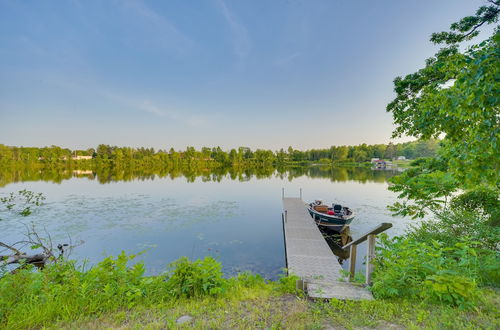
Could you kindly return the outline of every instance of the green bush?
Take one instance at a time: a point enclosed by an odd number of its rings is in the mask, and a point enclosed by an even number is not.
[[[373,282],[372,291],[377,298],[404,297],[414,299],[423,298],[431,301],[447,303],[465,308],[472,307],[477,301],[477,285],[486,284],[490,279],[483,272],[485,259],[480,259],[474,247],[475,243],[465,239],[451,246],[436,241],[428,242],[418,241],[411,237],[396,237],[389,240],[386,235],[381,235],[381,246],[377,248],[378,255],[375,261],[376,266],[373,275]],[[498,263],[491,258],[488,266],[498,270]]]
[[[138,263],[130,267],[126,264],[135,257],[121,254],[117,257],[108,257],[94,267],[85,272],[78,268],[73,261],[63,261],[48,265],[42,270],[37,270],[30,267],[20,270],[13,274],[6,274],[0,278],[0,325],[7,323],[14,327],[30,327],[43,324],[53,319],[66,319],[76,315],[96,314],[122,307],[130,308],[139,302],[154,301],[163,301],[166,291],[161,279],[156,279],[144,277],[144,267],[142,263]],[[153,285],[156,290],[151,290]]]
[[[424,282],[424,289],[421,293],[422,297],[435,301],[443,302],[447,304],[456,305],[466,307],[473,306],[473,303],[477,298],[478,291],[476,289],[476,284],[472,279],[454,274],[454,272],[443,272],[439,275],[435,275],[427,276]]]
[[[242,272],[244,273],[239,273],[236,277],[232,279],[232,281],[243,287],[250,288],[261,287],[267,284],[265,280],[262,276],[258,274],[254,274],[250,272]]]
[[[460,210],[477,213],[487,218],[487,224],[494,226],[500,226],[500,192],[498,188],[494,187],[487,187],[483,186],[466,192],[453,198],[450,203],[451,209]]]
[[[202,260],[191,261],[185,257],[181,258],[169,265],[170,270],[167,276],[167,283],[170,293],[175,297],[199,297],[209,295],[213,296],[223,293],[227,287],[227,281],[223,277],[222,268],[221,264],[211,257],[207,257]]]
[[[144,277],[144,266],[141,262],[130,265],[135,256],[122,253],[116,257],[110,256],[88,270],[84,271],[73,261],[61,260],[57,263],[48,265],[40,270],[29,266],[14,273],[7,273],[0,277],[0,328],[21,328],[40,327],[51,324],[57,320],[69,320],[90,315],[99,315],[120,309],[129,309],[135,306],[150,307],[173,304],[180,298],[203,298],[209,296],[236,296],[243,293],[252,295],[289,292],[294,294],[297,277],[282,277],[278,283],[265,281],[259,274],[243,273],[230,279],[224,279],[220,263],[211,257],[201,260],[191,261],[183,257],[169,265],[169,271],[159,276]]]
[[[452,246],[461,241],[462,237],[467,236],[470,240],[474,241],[479,253],[484,250],[498,251],[498,243],[500,240],[500,226],[490,226],[490,218],[475,212],[461,209],[449,209],[437,214],[434,219],[423,221],[416,225],[413,225],[407,235],[417,241],[425,242],[438,241]]]
[[[21,328],[44,324],[55,319],[69,319],[78,315],[98,314],[120,308],[130,308],[138,304],[149,306],[181,297],[213,295],[223,292],[226,282],[222,277],[221,264],[212,258],[191,262],[183,258],[171,264],[171,271],[166,275],[150,277],[144,276],[144,264],[127,265],[135,256],[122,253],[118,257],[109,256],[86,272],[78,268],[74,261],[63,261],[48,265],[42,270],[27,267],[12,274],[5,274],[0,279],[0,328],[4,325]]]
[[[284,275],[280,276],[279,281],[279,291],[282,293],[294,294],[298,294],[300,293],[297,287],[297,282],[300,278],[297,276],[293,274],[288,275],[288,276],[284,274]]]

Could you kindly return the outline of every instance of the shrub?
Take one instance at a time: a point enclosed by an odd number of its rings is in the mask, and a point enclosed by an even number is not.
[[[299,290],[297,288],[297,282],[300,278],[297,276],[292,274],[288,275],[288,276],[284,274],[284,275],[280,276],[279,281],[279,291],[282,293],[296,294],[300,294]]]
[[[451,208],[457,210],[462,210],[470,212],[479,213],[487,218],[487,223],[492,226],[500,226],[500,192],[498,188],[490,187],[480,187],[473,190],[468,191],[460,195],[453,198],[450,203]]]
[[[423,221],[416,225],[412,226],[407,236],[419,241],[424,242],[438,241],[452,246],[461,241],[462,237],[467,236],[470,240],[475,241],[475,247],[479,248],[477,252],[481,253],[485,250],[497,251],[500,234],[500,226],[489,226],[490,218],[475,212],[458,209],[452,210],[448,209],[436,215],[434,219]]]
[[[162,276],[144,277],[144,264],[138,262],[130,267],[129,262],[134,259],[135,255],[127,255],[123,252],[116,257],[108,257],[87,271],[80,270],[73,261],[62,260],[57,263],[48,265],[40,271],[29,266],[12,274],[7,273],[0,277],[0,327],[7,326],[19,328],[38,326],[57,319],[68,319],[80,315],[96,314],[120,308],[130,308],[138,304],[149,305],[165,302],[175,297],[197,297],[220,294],[225,291],[227,280],[222,278],[221,264],[210,257],[192,262],[183,257],[170,265],[170,272]],[[261,277],[247,275],[241,283],[254,284],[263,281]]]
[[[232,280],[242,287],[251,288],[261,287],[267,284],[265,280],[262,276],[258,274],[254,274],[250,272],[242,272],[244,273],[240,273]]]
[[[222,267],[220,263],[211,257],[207,257],[202,260],[190,261],[187,257],[182,257],[169,265],[169,271],[167,275],[167,285],[172,296],[177,298],[182,297],[199,297],[208,295],[213,296],[223,293],[227,286],[227,280],[223,279]]]
[[[424,282],[424,289],[421,293],[422,297],[435,301],[443,302],[448,304],[466,307],[472,307],[477,297],[476,283],[471,279],[460,275],[456,275],[451,271],[449,275],[444,272],[440,275],[435,275],[427,276]]]
[[[56,320],[69,320],[90,315],[98,315],[115,310],[132,308],[137,305],[146,307],[173,304],[177,298],[197,298],[220,295],[231,293],[231,297],[245,292],[255,296],[264,293],[269,294],[274,290],[280,293],[295,293],[295,283],[298,278],[294,276],[284,277],[277,283],[267,283],[259,274],[243,273],[232,279],[224,279],[220,263],[211,257],[201,260],[191,261],[184,257],[170,264],[168,272],[162,275],[149,277],[144,276],[144,265],[141,263],[129,264],[136,256],[122,253],[116,257],[111,256],[85,271],[74,262],[62,259],[56,263],[47,265],[43,270],[29,266],[14,273],[5,273],[0,278],[0,328],[23,328],[42,327]]]
[[[381,235],[381,246],[377,248],[379,253],[375,261],[376,265],[373,275],[373,282],[372,291],[377,298],[404,297],[416,299],[421,298],[433,301],[446,303],[466,308],[473,306],[477,297],[477,284],[485,283],[481,266],[473,242],[464,239],[460,242],[450,246],[434,241],[429,243],[418,241],[411,237],[396,237],[389,240],[386,235]]]
[[[129,308],[139,302],[161,301],[162,297],[161,292],[165,292],[163,281],[155,280],[143,276],[145,268],[141,262],[130,267],[126,264],[135,257],[121,254],[117,257],[108,257],[88,271],[84,272],[76,266],[75,262],[62,260],[57,263],[48,265],[42,270],[37,270],[32,267],[28,267],[11,274],[7,274],[0,278],[0,327],[5,324],[15,327],[31,327],[35,325],[42,325],[51,320],[69,318],[75,315],[85,315],[103,312],[121,307]],[[151,290],[151,285],[155,285],[155,290]]]

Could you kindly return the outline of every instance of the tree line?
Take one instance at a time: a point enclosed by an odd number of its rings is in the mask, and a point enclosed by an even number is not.
[[[90,148],[86,150],[72,150],[55,146],[41,148],[8,146],[0,144],[0,166],[24,164],[58,165],[76,162],[85,165],[138,166],[142,167],[169,166],[175,167],[184,166],[198,166],[199,164],[211,168],[221,165],[225,166],[232,165],[271,166],[275,165],[320,162],[326,163],[331,162],[366,162],[373,158],[390,159],[402,156],[408,159],[434,156],[439,146],[439,141],[435,139],[417,141],[395,144],[391,143],[370,145],[364,144],[353,146],[333,146],[324,149],[298,150],[291,147],[275,151],[259,149],[255,150],[245,147],[225,151],[218,147],[212,148],[204,147],[198,150],[193,147],[187,147],[184,151],[179,151],[172,148],[167,149],[120,147],[101,144],[96,148]]]

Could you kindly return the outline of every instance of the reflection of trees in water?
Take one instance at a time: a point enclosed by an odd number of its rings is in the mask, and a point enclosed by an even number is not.
[[[328,178],[333,182],[357,181],[360,182],[380,182],[382,183],[387,181],[387,179],[397,174],[395,171],[375,171],[371,168],[359,167],[342,167],[320,166],[309,166],[307,167],[294,167],[289,169],[288,178],[290,181],[297,177],[306,176],[310,178],[322,178],[320,179]]]
[[[347,228],[340,233],[332,230],[328,230],[320,228],[320,230],[333,253],[337,256],[340,263],[342,264],[344,260],[348,259],[350,255],[349,249],[345,250],[341,248],[353,240],[350,234],[349,228]]]
[[[213,166],[208,168],[199,164],[194,164],[190,166],[140,167],[114,166],[99,166],[83,168],[78,168],[65,166],[43,167],[38,166],[15,168],[0,168],[0,186],[4,186],[10,183],[28,181],[46,181],[59,183],[74,177],[96,180],[102,184],[111,182],[136,180],[145,181],[157,178],[184,178],[189,182],[193,182],[199,178],[204,182],[219,182],[226,179],[243,182],[253,178],[262,179],[274,177],[291,181],[297,178],[305,176],[311,178],[328,179],[332,182],[356,181],[361,182],[384,182],[389,178],[397,174],[397,171],[375,171],[371,168],[355,167],[309,166],[257,166]]]

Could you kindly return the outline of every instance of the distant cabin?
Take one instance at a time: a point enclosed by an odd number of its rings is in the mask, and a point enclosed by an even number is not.
[[[406,160],[406,157],[404,156],[399,156],[398,155],[397,160]]]
[[[91,170],[73,170],[73,174],[78,176],[79,175],[92,175],[93,173],[93,171]]]
[[[94,157],[90,156],[76,155],[78,156],[73,156],[72,159],[75,160],[89,160],[93,158]]]
[[[389,164],[385,161],[383,160],[379,160],[375,162],[375,164],[376,168],[384,168]]]
[[[376,163],[381,160],[378,158],[372,158],[371,161],[371,163]]]

